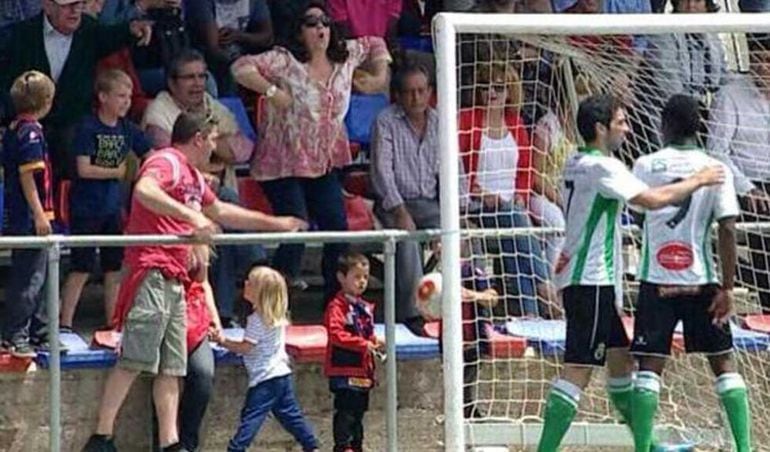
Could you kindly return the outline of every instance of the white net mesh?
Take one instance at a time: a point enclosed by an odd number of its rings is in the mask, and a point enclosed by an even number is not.
[[[591,94],[610,91],[624,100],[632,131],[617,156],[630,167],[636,157],[659,150],[658,117],[666,99],[675,93],[687,93],[701,100],[703,118],[702,145],[735,169],[739,193],[746,194],[752,183],[758,196],[770,187],[762,182],[770,180],[770,87],[770,51],[765,52],[741,35],[672,34],[640,36],[576,36],[460,34],[457,43],[460,154],[465,166],[462,222],[468,228],[564,227],[559,177],[566,157],[579,143],[574,117],[580,100]],[[561,317],[557,294],[550,277],[561,243],[560,235],[540,232],[530,235],[468,238],[463,241],[464,286],[482,292],[486,289],[485,280],[469,271],[473,267],[484,270],[501,298],[493,308],[466,303],[464,315],[465,385],[465,415],[474,418],[471,425],[491,419],[512,422],[542,422],[545,402],[552,381],[559,373],[564,341],[564,326]],[[768,232],[759,223],[753,233],[739,232],[739,267],[737,271],[736,362],[749,387],[753,421],[753,435],[757,450],[770,450],[770,428],[765,420],[770,397],[766,370],[770,365],[767,349],[770,337],[763,332],[762,306],[770,307],[767,262]],[[716,450],[731,445],[729,430],[714,390],[714,379],[704,356],[680,354],[681,336],[676,335],[674,354],[666,367],[657,424],[697,444],[700,450]],[[576,422],[616,423],[618,418],[606,398],[604,372],[595,372],[592,383],[581,400]],[[634,278],[640,246],[638,235],[629,232],[624,240],[624,313],[632,319],[638,284]],[[741,202],[745,222],[767,222],[767,213]],[[471,321],[474,316],[486,322]]]

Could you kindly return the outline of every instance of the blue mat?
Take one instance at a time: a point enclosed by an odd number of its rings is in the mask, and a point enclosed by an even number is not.
[[[767,351],[770,347],[770,337],[769,335],[745,329],[733,322],[731,322],[731,329],[733,337],[733,345],[738,350],[752,352]]]
[[[526,338],[528,346],[532,347],[538,351],[542,356],[559,356],[563,354],[565,349],[566,333],[566,322],[562,320],[520,319],[512,319],[506,323],[505,328],[508,334]]]
[[[211,345],[214,355],[216,365],[220,366],[229,365],[243,365],[243,359],[241,355],[232,352],[212,342]],[[244,335],[244,329],[240,328],[228,328],[223,331],[225,336],[229,339],[236,340],[241,340]]]
[[[245,107],[240,98],[236,97],[220,97],[218,100],[233,113],[240,130],[246,137],[253,141],[257,141],[257,135],[252,125]]]
[[[74,333],[64,333],[60,335],[60,341],[69,349],[66,353],[61,355],[61,366],[62,370],[78,369],[88,369],[111,368],[116,362],[117,356],[114,351],[103,349],[91,349],[86,341],[81,337]],[[36,359],[36,363],[42,368],[49,368],[50,364],[50,352],[40,352]]]
[[[403,324],[396,324],[396,352],[398,360],[420,360],[438,358],[440,355],[439,343],[437,339],[418,336],[414,334]],[[385,340],[385,324],[377,324],[375,327],[375,333],[380,339]]]

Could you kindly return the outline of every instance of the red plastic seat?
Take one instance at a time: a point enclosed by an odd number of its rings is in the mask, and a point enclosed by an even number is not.
[[[32,363],[34,358],[17,358],[13,356],[6,352],[2,352],[0,355],[0,373],[9,372],[26,372]]]
[[[272,214],[273,212],[269,201],[258,182],[250,177],[242,177],[238,179],[238,185],[239,197],[242,205],[248,209],[255,210],[268,214]]]
[[[750,330],[765,333],[770,333],[770,315],[749,315],[745,317],[744,323],[745,327]]]
[[[320,325],[291,325],[287,328],[286,337],[286,349],[289,354],[297,363],[308,362],[324,362],[325,356],[328,339],[327,333],[325,327]]]
[[[486,332],[489,342],[489,353],[492,358],[506,358],[523,357],[527,346],[527,342],[526,338],[504,334],[497,331],[490,325],[486,325]]]

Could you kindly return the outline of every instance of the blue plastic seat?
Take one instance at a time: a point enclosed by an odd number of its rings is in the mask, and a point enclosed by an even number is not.
[[[86,341],[76,333],[61,333],[60,340],[67,348],[67,352],[61,355],[61,370],[84,369],[93,369],[110,368],[116,363],[117,357],[116,353],[112,350],[100,349],[92,349]],[[36,361],[39,366],[46,369],[50,367],[50,352],[42,352],[37,355]]]
[[[370,143],[372,127],[379,113],[390,104],[388,97],[384,94],[352,94],[348,112],[345,118],[345,122],[348,134],[349,141],[360,143],[362,146],[367,147]]]
[[[523,319],[516,318],[507,322],[505,326],[508,334],[526,338],[528,346],[532,347],[543,356],[559,356],[563,354],[565,349],[566,335],[566,322],[563,320]]]
[[[217,100],[228,108],[234,115],[240,130],[246,137],[253,141],[257,141],[257,135],[249,119],[249,116],[243,103],[239,97],[222,97]]]
[[[422,360],[438,358],[440,355],[439,343],[437,339],[418,336],[413,333],[403,324],[396,324],[396,358],[399,360]],[[375,334],[384,341],[385,337],[385,324],[377,324],[375,327]]]

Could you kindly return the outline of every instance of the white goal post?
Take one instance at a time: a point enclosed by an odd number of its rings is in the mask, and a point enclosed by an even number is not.
[[[473,422],[463,419],[463,328],[460,296],[462,281],[460,265],[462,236],[460,208],[461,203],[459,166],[458,121],[461,100],[458,92],[460,86],[458,40],[460,34],[498,34],[519,37],[531,35],[549,36],[606,35],[651,35],[677,33],[750,33],[770,31],[770,14],[686,14],[612,15],[550,14],[532,15],[441,13],[434,19],[433,30],[436,63],[441,159],[440,176],[441,226],[443,232],[441,262],[443,277],[443,330],[444,442],[445,451],[462,452],[469,445],[536,445],[541,425],[518,418],[503,419],[496,418]],[[564,444],[608,447],[633,445],[624,425],[610,422],[589,422],[575,422]],[[702,436],[709,436],[709,429],[703,429]]]

